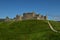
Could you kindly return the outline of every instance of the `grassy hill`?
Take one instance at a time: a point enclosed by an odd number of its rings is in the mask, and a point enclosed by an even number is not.
[[[12,22],[0,22],[0,40],[60,40],[60,34],[58,33],[53,32],[49,27],[48,23],[46,22],[48,21],[39,20],[41,21],[37,20],[23,20],[25,21]],[[55,26],[53,23],[55,22],[49,21],[51,22],[53,26]],[[57,27],[58,27],[58,26],[57,25]]]
[[[51,24],[54,28],[55,29],[58,31],[60,31],[60,22],[58,21],[50,21]]]

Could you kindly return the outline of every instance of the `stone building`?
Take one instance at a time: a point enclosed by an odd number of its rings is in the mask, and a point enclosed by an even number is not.
[[[19,20],[21,21],[22,20],[22,16],[16,15],[17,16],[13,19],[16,21],[20,21]]]
[[[5,19],[6,22],[13,20],[11,21],[17,21],[28,20],[47,20],[47,16],[42,16],[44,15],[37,14],[33,12],[29,12],[27,13],[23,13],[23,16],[17,15],[15,15],[17,16],[13,18],[15,19],[11,19],[7,16]]]
[[[32,19],[34,19],[35,14],[33,13],[24,13],[23,16],[23,20]]]
[[[33,12],[30,13],[30,12],[26,13],[23,13],[23,16],[16,15],[15,21],[16,19],[16,21],[25,20],[33,20],[31,19],[38,20],[47,20],[47,16],[42,16],[44,15],[37,14]]]

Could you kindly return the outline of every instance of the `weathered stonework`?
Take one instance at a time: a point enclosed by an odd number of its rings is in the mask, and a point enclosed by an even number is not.
[[[43,15],[36,14],[32,12],[30,13],[31,12],[27,13],[23,13],[23,16],[16,15],[16,20],[15,18],[16,21],[27,20],[33,20],[31,19],[40,20],[47,20],[47,16],[43,16]]]
[[[16,15],[15,21],[17,21],[22,20],[22,16]]]
[[[29,13],[31,12],[27,13],[23,13],[23,16],[17,15],[15,15],[17,16],[13,18],[15,19],[11,19],[8,17],[6,17],[5,20],[7,22],[12,20],[13,21],[17,21],[28,20],[33,20],[31,19],[36,20],[47,20],[47,16],[42,16],[44,15],[37,14],[33,12]]]

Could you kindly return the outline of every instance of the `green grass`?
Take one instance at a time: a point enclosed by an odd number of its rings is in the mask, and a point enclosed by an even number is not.
[[[12,22],[0,22],[0,40],[60,40],[60,34],[59,33],[55,33],[50,29],[48,24],[46,20],[45,21],[43,20],[23,20],[25,21]]]
[[[56,21],[50,21],[51,24],[54,28],[55,29],[58,31],[60,31],[60,22]]]

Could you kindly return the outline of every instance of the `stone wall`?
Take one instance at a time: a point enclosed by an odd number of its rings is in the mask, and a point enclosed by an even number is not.
[[[23,17],[24,20],[29,19],[34,19],[32,18],[36,15],[33,13],[25,13],[24,12]]]
[[[32,12],[30,13],[31,12],[27,13],[23,13],[23,16],[17,15],[16,16],[13,20],[16,21],[27,20],[35,19],[36,20],[47,20],[47,16],[39,15],[41,14],[36,14]],[[10,20],[7,16],[5,20],[5,21],[9,21]]]
[[[47,17],[45,16],[33,13],[24,13],[22,17],[17,15],[16,16],[16,21],[23,20],[28,20],[32,19],[41,20],[47,20]]]

